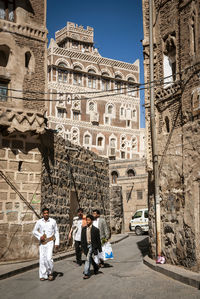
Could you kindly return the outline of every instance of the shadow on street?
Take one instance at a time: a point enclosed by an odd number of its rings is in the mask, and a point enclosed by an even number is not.
[[[150,246],[149,242],[149,238],[147,237],[142,240],[138,242],[137,241],[137,245],[139,249],[142,254],[143,257],[149,254],[149,244]]]

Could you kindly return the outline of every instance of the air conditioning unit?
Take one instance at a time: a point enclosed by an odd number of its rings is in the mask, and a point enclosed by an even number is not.
[[[90,115],[90,120],[92,124],[98,124],[99,122],[99,113],[93,111]]]

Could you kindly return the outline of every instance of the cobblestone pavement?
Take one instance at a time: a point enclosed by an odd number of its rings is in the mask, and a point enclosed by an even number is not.
[[[113,246],[113,251],[115,256],[114,260],[110,261],[108,267],[102,269],[98,275],[92,275],[89,280],[83,280],[82,276],[83,268],[78,266],[73,262],[74,257],[69,258],[55,263],[55,269],[57,273],[56,279],[52,282],[46,281],[41,283],[38,278],[38,270],[34,270],[0,281],[0,290],[1,298],[7,299],[16,298],[30,299],[33,298],[63,299],[108,298],[122,298],[126,299],[133,298],[145,298],[150,299],[155,298],[164,299],[179,298],[183,299],[200,298],[200,291],[192,287],[183,284],[169,278],[150,269],[142,263],[142,252],[144,253],[146,235],[138,237],[130,234],[130,237]]]

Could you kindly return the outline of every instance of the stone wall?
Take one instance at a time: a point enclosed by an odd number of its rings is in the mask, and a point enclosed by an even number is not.
[[[38,146],[40,142],[37,138],[29,135],[21,134],[12,134],[8,137],[0,136],[0,170],[4,173],[6,177],[22,195],[27,202],[31,205],[38,214],[40,214],[41,188],[41,155]],[[0,253],[0,261],[6,260],[27,259],[35,257],[38,251],[36,240],[32,236],[31,232],[37,217],[19,197],[7,182],[0,176]]]
[[[35,223],[38,218],[34,212],[40,215],[41,208],[45,206],[49,207],[51,216],[56,219],[59,226],[61,243],[60,250],[66,250],[66,239],[74,216],[78,207],[83,207],[86,214],[97,208],[106,219],[109,226],[110,218],[108,160],[98,156],[90,151],[74,145],[60,137],[50,132],[39,137],[28,136],[23,134],[17,134],[6,137],[1,136],[0,159],[0,169],[27,201],[35,211],[30,210],[11,187],[1,176],[0,179],[0,187],[1,191],[0,196],[0,253],[1,251],[0,261],[9,260],[21,260],[30,259],[36,257],[38,253],[38,244],[37,239],[32,236],[32,230]]]
[[[85,213],[90,213],[96,208],[100,210],[102,215],[104,215],[109,225],[110,213],[109,188],[109,175],[108,160],[98,156],[94,153],[79,146],[70,144],[71,143],[56,135],[49,134],[43,138],[43,155],[44,159],[42,175],[42,207],[46,206],[50,208],[50,213],[57,221],[59,225],[61,244],[60,250],[66,249],[66,237],[69,231],[72,221],[78,207],[82,207]]]
[[[121,186],[111,186],[110,189],[110,223],[111,233],[122,233],[124,230],[124,222],[123,207],[122,188]]]
[[[199,82],[198,76],[200,71],[199,64],[200,58],[199,51],[195,50],[194,42],[198,50],[200,45],[198,37],[199,31],[199,25],[200,9],[198,1],[173,1],[169,0],[164,2],[160,7],[158,1],[154,1],[154,7],[156,19],[156,24],[154,28],[154,68],[155,80],[160,80],[160,84],[155,87],[155,106],[158,154],[159,170],[159,189],[161,201],[161,241],[162,255],[164,255],[168,263],[180,265],[197,271],[200,267],[200,247],[199,243],[200,225],[200,211],[199,207],[200,199],[200,181],[199,164],[200,142],[199,138],[200,124],[199,118],[200,116],[198,97],[200,97]],[[152,257],[156,258],[156,237],[154,215],[155,215],[153,195],[154,194],[153,185],[154,183],[151,168],[151,159],[149,150],[147,157],[147,164],[149,168],[148,201],[149,199],[149,230],[151,253]],[[143,0],[143,5],[145,33],[144,43],[145,75],[145,81],[149,81],[149,73],[148,68],[149,64],[148,23],[148,0]],[[164,61],[164,56],[174,54],[174,66],[175,70],[170,83],[164,85],[165,80],[164,76],[166,68]],[[147,128],[150,129],[149,100],[149,95],[147,90],[145,93]],[[151,136],[149,131],[148,136],[148,144],[150,148],[151,142]],[[193,28],[196,33],[192,34]]]

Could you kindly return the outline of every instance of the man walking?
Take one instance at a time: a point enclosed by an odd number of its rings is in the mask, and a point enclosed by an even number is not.
[[[93,225],[99,229],[100,233],[100,237],[102,246],[107,242],[110,236],[110,233],[106,222],[104,218],[100,217],[100,211],[96,209],[94,210],[93,211],[93,216],[94,218]],[[102,267],[104,266],[104,261],[100,253],[99,255],[99,259],[100,261],[99,266]]]
[[[87,258],[86,259],[84,269],[84,275],[83,279],[88,279],[90,276],[90,269],[91,263],[92,263],[94,270],[94,274],[97,274],[99,269],[98,265],[94,262],[92,255],[97,255],[99,254],[97,253],[102,251],[100,238],[99,229],[98,229],[92,225],[93,221],[93,216],[88,214],[86,218],[87,226],[82,228],[81,241],[82,248]]]
[[[69,242],[71,239],[73,233],[73,241],[75,245],[76,261],[76,263],[80,266],[82,265],[82,261],[81,257],[82,255],[81,242],[81,235],[82,227],[86,226],[86,216],[83,215],[83,209],[81,208],[80,207],[77,211],[77,216],[73,218],[73,223],[70,231],[68,236]]]
[[[49,209],[47,208],[42,208],[43,218],[37,221],[33,230],[33,235],[40,241],[39,250],[40,259],[39,262],[40,266],[39,267],[39,276],[41,281],[47,280],[47,279],[51,281],[53,280],[53,261],[52,257],[54,244],[54,239],[55,241],[55,248],[58,248],[59,244],[59,233],[57,225],[55,220],[54,219],[49,217]]]

